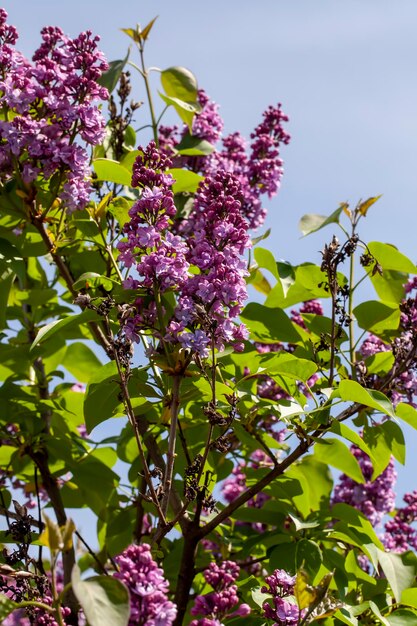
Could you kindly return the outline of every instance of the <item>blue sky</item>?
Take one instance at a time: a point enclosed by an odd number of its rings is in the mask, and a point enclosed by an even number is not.
[[[117,29],[146,23],[159,14],[148,46],[147,63],[163,68],[172,65],[186,65],[195,73],[201,86],[220,104],[227,131],[240,130],[247,135],[256,124],[268,104],[280,101],[290,117],[291,145],[284,149],[285,171],[281,193],[271,202],[268,223],[274,229],[268,245],[278,256],[294,261],[309,258],[316,259],[323,242],[322,234],[300,241],[296,224],[305,212],[331,213],[344,199],[354,203],[360,198],[383,193],[383,197],[373,209],[361,233],[364,239],[378,239],[394,243],[415,260],[417,140],[417,5],[414,0],[403,0],[397,4],[386,0],[311,1],[265,0],[258,2],[213,0],[209,3],[181,0],[174,2],[117,0],[58,2],[54,1],[11,0],[2,2],[21,35],[20,46],[29,55],[39,41],[39,29],[46,24],[60,25],[71,36],[88,27],[102,36],[102,48],[109,59],[121,58],[130,41]],[[137,98],[144,99],[144,93],[138,91]]]
[[[360,233],[364,240],[379,240],[393,243],[416,261],[417,201],[417,3],[413,0],[347,0],[343,2],[335,0],[260,0],[256,3],[246,0],[213,0],[209,2],[144,0],[135,2],[128,0],[109,1],[3,0],[2,5],[20,32],[20,48],[29,56],[38,44],[40,27],[48,24],[59,25],[72,36],[88,27],[102,36],[101,47],[110,60],[124,56],[129,40],[117,29],[146,23],[159,14],[148,45],[146,63],[164,68],[173,65],[185,65],[195,73],[201,86],[220,104],[227,131],[241,130],[247,136],[268,104],[280,101],[290,118],[291,145],[283,149],[285,173],[280,194],[269,204],[270,212],[267,223],[274,230],[266,245],[278,256],[294,263],[306,260],[319,261],[318,252],[333,233],[328,230],[301,241],[297,229],[298,218],[308,212],[328,214],[337,208],[339,202],[347,200],[354,204],[360,198],[382,194],[382,198],[372,209]],[[400,490],[417,487],[409,480],[411,465],[401,473]],[[417,447],[409,446],[409,459],[416,458]],[[134,95],[138,100],[145,98],[141,90]]]

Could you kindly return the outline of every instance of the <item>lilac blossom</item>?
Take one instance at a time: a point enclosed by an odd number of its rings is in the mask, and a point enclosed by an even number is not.
[[[399,553],[412,549],[417,550],[417,529],[411,525],[417,520],[417,491],[405,494],[404,498],[405,506],[398,508],[395,513],[395,516],[385,524],[385,532],[382,539],[385,546],[388,550]]]
[[[195,115],[193,119],[192,130],[192,136],[208,141],[209,143],[216,144],[220,138],[223,127],[224,126],[223,121],[218,112],[218,105],[211,100],[204,90],[200,89],[198,92],[197,100],[201,108],[200,112]]]
[[[239,604],[238,589],[235,583],[240,573],[240,568],[235,562],[225,560],[219,565],[212,562],[204,572],[204,577],[206,581],[213,589],[213,591],[204,595],[198,595],[191,610],[191,615],[201,615],[204,617],[191,621],[189,626],[217,626],[223,624],[222,620],[228,617],[239,616],[247,616],[251,610],[247,604]]]
[[[168,599],[169,586],[162,570],[152,558],[150,546],[146,544],[130,546],[120,555],[114,559],[120,570],[113,575],[123,582],[129,588],[131,608],[129,626],[171,626],[176,616],[177,610],[175,604]]]
[[[240,187],[238,181],[231,175],[219,170],[213,177],[207,177],[200,185],[195,196],[194,209],[183,229],[183,235],[187,240],[189,247],[188,261],[200,272],[190,276],[183,286],[175,314],[176,319],[183,327],[184,331],[177,330],[177,337],[182,342],[187,341],[188,327],[194,332],[197,324],[208,339],[213,340],[216,348],[220,350],[228,343],[234,344],[236,350],[243,348],[243,342],[248,335],[244,325],[235,325],[232,321],[240,312],[247,295],[246,283],[244,279],[247,274],[246,264],[242,256],[246,248],[250,247],[250,241],[247,231],[248,226],[241,214]],[[201,334],[200,341],[204,341]]]
[[[369,334],[362,344],[360,348],[360,352],[363,358],[367,358],[381,352],[390,350],[389,346],[384,343],[381,339],[372,334]]]
[[[237,177],[241,185],[243,198],[242,211],[251,229],[259,227],[265,221],[266,211],[261,202],[261,196],[265,194],[271,197],[277,193],[283,173],[283,163],[280,157],[280,144],[288,144],[291,138],[284,129],[283,124],[288,121],[288,117],[282,113],[281,105],[274,107],[270,106],[263,114],[263,120],[255,129],[251,136],[251,142],[249,155],[246,150],[246,143],[239,133],[234,133],[223,139],[223,149],[209,156],[204,163],[204,174],[210,173],[220,168],[232,173]]]
[[[274,620],[273,626],[296,626],[299,622],[302,615],[295,601],[294,594],[295,577],[290,576],[285,570],[276,569],[271,576],[265,578],[266,585],[261,588],[262,592],[272,595],[272,606],[270,600],[266,600],[263,605],[264,616],[269,619]]]
[[[91,187],[87,179],[90,175],[89,157],[85,148],[75,142],[78,137],[82,143],[95,145],[103,139],[105,122],[96,102],[107,97],[107,90],[99,85],[97,81],[108,66],[102,54],[97,48],[99,38],[86,31],[74,39],[68,38],[58,27],[46,27],[41,31],[42,43],[34,54],[32,63],[12,47],[17,41],[17,31],[6,23],[7,14],[2,8],[0,15],[0,103],[11,112],[5,119],[0,121],[0,176],[4,181],[13,176],[17,167],[24,184],[29,186],[40,176],[40,182],[49,184],[51,177],[56,173],[63,186],[58,196],[69,211],[84,208],[89,200]]]
[[[307,301],[303,303],[299,310],[291,310],[291,320],[298,325],[304,329],[306,329],[305,323],[303,319],[302,314],[306,314],[323,315],[323,307],[320,301],[313,299],[314,300]]]
[[[371,461],[367,454],[353,444],[350,449],[352,453],[358,461],[366,483],[360,484],[356,482],[351,478],[344,474],[340,475],[339,482],[335,487],[332,502],[333,504],[340,503],[345,503],[354,507],[363,513],[374,526],[380,524],[383,516],[393,510],[395,505],[395,495],[394,488],[397,476],[392,456],[386,469],[376,478],[372,481],[373,467]]]

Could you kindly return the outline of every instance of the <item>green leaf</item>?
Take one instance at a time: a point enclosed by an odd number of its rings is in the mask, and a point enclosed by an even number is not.
[[[117,221],[119,225],[123,227],[130,219],[129,213],[132,203],[122,197],[117,197],[112,200],[108,206],[108,212],[112,214]]]
[[[293,343],[300,341],[301,336],[297,329],[283,310],[276,308],[270,308],[257,303],[249,303],[241,313],[241,317],[251,333],[252,339],[265,343],[274,343],[282,341]]]
[[[383,375],[388,373],[391,369],[394,363],[394,357],[391,351],[382,351],[384,352],[379,352],[367,358],[366,359],[367,374],[377,374],[382,377]]]
[[[317,214],[307,214],[302,217],[299,223],[299,228],[303,235],[304,236],[310,234],[319,230],[332,223],[339,223],[340,215],[346,205],[345,203],[340,205],[340,207],[329,216],[324,216]]]
[[[96,371],[102,367],[102,364],[93,351],[86,345],[80,342],[75,342],[68,345],[62,364],[76,379],[79,382],[87,382]]]
[[[380,620],[380,624],[384,626],[390,626],[390,624],[388,620],[382,615],[378,607],[373,601],[369,601],[369,606],[375,616]]]
[[[0,620],[2,621],[9,615],[17,608],[19,607],[18,603],[13,601],[5,595],[0,593]]]
[[[268,594],[261,591],[262,587],[255,587],[255,588],[251,590],[251,595],[252,599],[256,605],[262,608],[265,601],[271,598],[271,594]]]
[[[338,439],[331,438],[327,438],[315,443],[314,450],[314,454],[320,461],[338,469],[358,483],[365,483],[365,481],[358,461],[346,445]]]
[[[176,151],[180,154],[186,156],[206,156],[212,153],[215,149],[213,145],[206,140],[202,139],[199,137],[186,133],[182,139],[175,147]]]
[[[398,460],[401,464],[405,465],[405,460],[406,448],[404,436],[402,431],[398,424],[391,420],[389,420],[382,423],[380,427],[388,446],[396,460]]]
[[[318,511],[328,506],[329,497],[333,486],[333,482],[329,468],[328,463],[323,463],[314,455],[309,455],[304,457],[300,463],[291,466],[286,473],[287,478],[297,479],[295,484],[301,486],[301,490],[293,494],[289,492],[291,499],[298,510],[305,518],[309,516],[312,511]],[[290,486],[295,481],[291,481]],[[289,483],[284,483],[284,488],[285,486]]]
[[[100,158],[93,160],[92,164],[98,180],[110,182],[130,187],[131,185],[132,175],[131,171],[126,168],[117,161],[103,158]]]
[[[74,290],[88,289],[94,287],[103,287],[106,291],[110,291],[116,286],[120,284],[118,282],[108,277],[99,274],[94,272],[86,272],[81,275],[75,282],[73,286]]]
[[[59,320],[54,321],[40,328],[35,339],[32,344],[30,349],[31,351],[40,343],[50,338],[58,332],[62,331],[62,329],[72,325],[78,326],[85,323],[98,319],[97,313],[90,310],[86,310],[81,313],[69,316]]]
[[[364,440],[358,433],[354,431],[343,422],[333,421],[330,431],[340,436],[354,444],[368,455],[372,460],[373,454],[371,450]]]
[[[159,94],[162,99],[168,106],[172,105],[176,111],[180,118],[188,127],[191,133],[192,129],[192,124],[195,114],[199,112],[200,108],[199,105],[184,101],[176,97],[169,96],[159,93]]]
[[[92,375],[88,382],[84,400],[84,416],[86,425],[88,432],[92,432],[93,428],[113,415],[120,402],[119,397],[120,389],[118,373],[117,367],[114,361],[104,365]]]
[[[417,430],[417,410],[409,404],[405,403],[399,403],[396,408],[396,415],[410,426]]]
[[[128,125],[125,130],[124,132],[124,136],[123,147],[128,150],[133,151],[135,152],[134,148],[135,148],[137,144],[136,133],[132,126]],[[126,166],[124,157],[123,159],[122,157],[122,161],[124,165],[125,166]]]
[[[417,608],[417,587],[411,587],[403,590],[401,596],[401,604],[405,604],[412,607]]]
[[[417,622],[417,612],[407,609],[400,609],[391,613],[387,618],[390,626],[416,626]]]
[[[270,307],[277,307],[286,308],[298,303],[317,298],[329,298],[329,293],[324,287],[326,280],[326,276],[319,267],[311,263],[305,263],[299,266],[293,267],[286,263],[278,263],[277,265],[280,276],[280,281],[272,290],[266,301],[266,305]],[[339,273],[338,278],[340,284],[346,284],[346,279]]]
[[[277,353],[273,354],[269,353],[261,357],[260,362],[261,367],[265,367],[267,369],[269,376],[281,375],[285,375],[300,381],[306,382],[317,370],[317,365],[310,360],[297,357],[288,353]]]
[[[355,381],[349,380],[341,380],[337,393],[343,401],[356,402],[375,409],[386,415],[393,417],[395,417],[395,413],[391,403],[383,393],[375,390],[365,388]]]
[[[277,264],[273,255],[272,252],[267,249],[257,247],[254,251],[254,256],[255,260],[260,268],[266,269],[278,280],[280,279],[277,268]]]
[[[404,590],[412,586],[415,580],[416,574],[416,569],[415,565],[407,563],[404,555],[388,552],[378,549],[378,560],[383,572],[386,577],[396,600],[400,604],[402,594]]]
[[[269,294],[271,290],[271,286],[269,282],[259,269],[250,272],[250,276],[247,280],[247,283],[253,286],[256,290],[265,295]]]
[[[309,573],[312,579],[317,574],[322,564],[323,557],[318,544],[313,541],[305,539],[302,539],[296,543],[295,559],[296,561],[296,569],[304,568]]]
[[[197,81],[194,75],[191,71],[183,67],[176,66],[165,69],[161,73],[161,83],[166,95],[180,100],[192,103],[197,101],[198,87]]]
[[[371,427],[365,424],[363,431],[363,438],[371,452],[371,457],[374,470],[372,477],[372,481],[385,470],[391,459],[391,449],[386,439],[384,432],[381,427],[381,425],[376,425]]]
[[[360,304],[352,310],[360,328],[367,330],[377,335],[383,335],[385,330],[395,330],[398,328],[400,320],[400,311],[398,307],[391,306],[379,301],[368,301]]]
[[[382,277],[378,272],[370,276],[370,279],[380,299],[386,303],[392,303],[398,306],[398,303],[404,298],[405,292],[404,286],[406,283],[408,278],[408,274],[392,270],[384,269]]]
[[[12,287],[13,283],[15,279],[15,275],[13,271],[6,270],[0,278],[0,330],[6,328],[7,324],[7,310],[9,298],[10,291]]]
[[[406,273],[411,273],[413,274],[417,272],[417,267],[410,259],[403,254],[394,246],[390,244],[379,242],[371,242],[367,245],[369,250],[381,266],[383,270],[393,270]]]
[[[292,265],[286,262],[278,261],[276,265],[279,276],[279,280],[281,285],[284,298],[286,298],[289,290],[295,283],[295,273],[294,269]]]
[[[95,576],[83,581],[81,580],[79,567],[75,565],[72,572],[72,585],[74,593],[84,612],[87,620],[90,626],[103,626],[103,624],[110,624],[113,626],[127,626],[129,621],[130,613],[130,609],[129,592],[122,582],[115,578],[110,576]]]
[[[189,192],[193,193],[197,190],[199,183],[203,180],[203,176],[201,176],[192,171],[179,168],[175,168],[167,170],[166,174],[171,174],[175,181],[173,187],[172,187],[174,194],[178,193]]]
[[[350,530],[356,531],[356,536],[357,538],[360,532],[360,536],[365,537],[371,541],[369,542],[381,551],[383,551],[383,546],[381,542],[368,519],[360,512],[352,506],[342,503],[338,503],[331,508],[332,517],[346,522],[346,531],[350,532]]]
[[[108,89],[111,94],[116,87],[129,57],[129,50],[126,56],[123,60],[116,60],[109,63],[109,69],[105,72],[98,78],[97,82]]]

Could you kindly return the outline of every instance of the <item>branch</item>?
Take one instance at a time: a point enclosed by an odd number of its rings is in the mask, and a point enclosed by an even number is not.
[[[216,516],[204,526],[197,530],[197,534],[199,541],[206,536],[235,511],[260,492],[276,478],[283,474],[290,466],[308,451],[318,437],[323,437],[330,428],[327,426],[318,429],[306,438],[301,441],[297,447],[282,462],[277,465],[257,483],[245,491],[228,505]],[[363,404],[355,403],[343,411],[333,420],[343,422],[363,408],[365,408]]]

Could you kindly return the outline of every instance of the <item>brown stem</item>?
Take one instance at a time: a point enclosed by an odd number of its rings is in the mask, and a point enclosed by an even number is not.
[[[184,546],[180,564],[175,596],[175,603],[177,607],[177,616],[172,626],[182,626],[185,615],[192,585],[195,575],[195,562],[196,550],[199,539],[195,531],[196,529],[192,528],[189,533],[184,535]]]
[[[165,462],[154,437],[148,430],[148,423],[142,414],[141,416],[136,416],[136,423],[140,434],[149,453],[150,458],[155,466],[160,468],[165,473]],[[185,509],[176,489],[172,486],[170,496],[170,505],[176,515]],[[184,514],[184,526],[187,525],[188,518]],[[182,518],[180,518],[178,523],[182,524]]]
[[[126,414],[133,429],[143,469],[144,476],[150,495],[152,501],[155,507],[161,523],[165,526],[166,524],[166,519],[164,513],[161,508],[157,494],[153,485],[152,479],[146,458],[135,414],[133,409],[127,384],[127,376],[120,362],[117,350],[113,350],[119,376],[119,382],[121,389]]]
[[[27,452],[38,468],[42,479],[42,484],[48,495],[56,517],[59,526],[65,526],[67,519],[57,480],[51,473],[49,468],[47,451],[44,449],[38,451],[28,450]],[[71,575],[73,567],[75,563],[75,552],[73,546],[70,550],[63,551],[62,556],[64,579],[64,586],[71,582]],[[72,590],[70,588],[65,595],[65,605],[71,609],[71,614],[66,619],[69,625],[78,625],[78,602]]]

